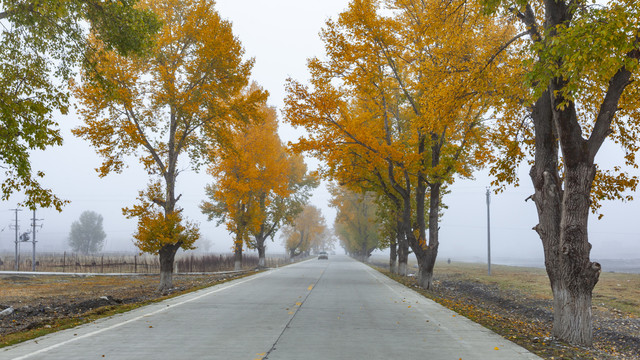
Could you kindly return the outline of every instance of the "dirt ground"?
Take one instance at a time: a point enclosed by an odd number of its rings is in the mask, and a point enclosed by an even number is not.
[[[396,280],[402,282],[447,307],[475,321],[547,359],[617,359],[640,360],[640,318],[600,306],[594,301],[593,311],[594,317],[594,346],[590,349],[579,348],[554,340],[550,333],[553,317],[552,300],[535,298],[516,290],[502,289],[495,285],[486,284],[445,274],[434,274],[436,289],[427,291],[417,288],[414,277],[402,278],[391,275]]]
[[[238,274],[200,275],[174,275],[174,287],[170,293],[161,294],[156,291],[159,280],[158,275],[128,276],[33,276],[26,273],[22,275],[0,275],[0,340],[7,335],[44,327],[56,327],[57,322],[64,319],[80,319],[87,314],[101,308],[130,304],[141,303],[188,290],[212,285],[240,275]],[[0,346],[5,345],[4,341],[0,341]],[[6,310],[3,316],[2,310]]]

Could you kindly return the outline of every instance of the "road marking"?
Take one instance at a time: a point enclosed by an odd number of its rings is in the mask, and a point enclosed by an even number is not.
[[[263,357],[263,359],[268,359],[272,351],[276,349],[277,344],[285,332],[290,326],[291,323],[295,317],[302,307],[302,306],[312,293],[308,292],[302,301],[296,303],[297,306],[294,311],[289,312],[289,315],[293,315],[289,320],[276,340],[271,347],[266,353],[266,356]],[[316,282],[307,289],[311,290],[322,278],[325,272],[326,268],[322,270],[322,271],[318,277],[315,281]]]
[[[157,310],[133,318],[86,334],[74,337],[70,339],[44,348],[28,354],[18,357],[12,359],[14,360],[19,360],[26,359],[32,356],[40,354],[82,339],[91,337],[99,334],[122,326],[165,311],[174,307],[180,306],[213,294],[262,277],[270,274],[274,271],[271,270],[234,283],[229,284],[223,287],[209,291],[195,297],[189,298],[183,301],[174,304],[170,304]]]

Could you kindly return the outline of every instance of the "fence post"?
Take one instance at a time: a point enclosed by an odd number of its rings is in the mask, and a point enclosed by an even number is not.
[[[134,255],[134,273],[137,273],[137,255]]]
[[[62,268],[62,272],[65,272],[66,260],[66,250],[63,255],[63,261]]]

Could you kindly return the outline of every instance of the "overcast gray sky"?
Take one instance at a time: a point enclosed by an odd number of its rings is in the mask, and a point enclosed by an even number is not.
[[[134,161],[121,175],[112,174],[100,180],[93,169],[100,165],[100,160],[86,142],[73,137],[69,130],[80,124],[79,118],[73,114],[58,118],[65,141],[64,146],[33,154],[33,169],[43,170],[47,175],[45,183],[62,197],[71,201],[61,214],[47,209],[38,210],[37,218],[44,219],[42,228],[38,233],[38,248],[44,251],[67,251],[66,241],[71,223],[85,210],[94,210],[103,215],[107,235],[105,251],[136,251],[131,239],[136,223],[123,217],[120,208],[133,204],[138,191],[144,188],[147,182],[147,176]],[[301,81],[307,79],[306,60],[313,56],[322,56],[323,50],[318,34],[326,19],[335,16],[346,7],[348,0],[301,1],[297,0],[219,0],[216,7],[223,17],[232,21],[234,32],[243,43],[248,57],[255,57],[256,61],[252,77],[271,93],[270,103],[281,110],[283,104],[285,79],[289,76]],[[479,172],[475,180],[458,181],[444,200],[448,206],[441,224],[440,258],[486,258],[486,213],[485,190],[490,181],[485,172]],[[524,201],[532,192],[527,168],[521,169],[522,186],[498,195],[491,195],[492,250],[494,258],[542,259],[542,247],[536,234],[531,229],[537,221],[534,204]],[[640,258],[640,207],[637,202],[626,204],[615,202],[604,204],[605,218],[597,222],[594,216],[590,221],[590,235],[593,246],[592,255],[593,259],[614,258]],[[210,250],[224,252],[231,251],[232,239],[224,228],[217,228],[200,214],[198,206],[204,195],[203,188],[209,180],[205,173],[184,172],[178,179],[178,189],[183,195],[179,204],[189,219],[200,223],[202,236],[213,244]],[[13,251],[13,232],[8,226],[15,216],[9,209],[14,208],[21,197],[15,196],[0,206],[0,251]],[[327,206],[328,194],[324,187],[316,191],[312,202],[322,209],[328,224],[332,224],[335,212]],[[281,136],[285,142],[296,140],[301,132],[281,125]],[[608,145],[598,159],[606,163],[619,155],[614,147]],[[18,214],[22,231],[26,231],[31,215],[26,209]],[[281,252],[280,239],[269,245],[267,251]],[[23,245],[23,253],[30,251],[30,246]]]

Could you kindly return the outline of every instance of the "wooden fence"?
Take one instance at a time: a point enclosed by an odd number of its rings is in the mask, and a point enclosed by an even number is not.
[[[116,254],[94,255],[85,255],[63,252],[65,253],[49,253],[39,254],[36,259],[36,272],[90,273],[159,273],[160,267],[158,257],[151,255],[120,255]],[[234,269],[234,254],[178,254],[174,266],[174,271],[182,273],[198,273],[207,272],[230,271]],[[0,260],[0,271],[15,271],[15,256],[3,256]],[[243,255],[243,269],[252,269],[258,267],[258,257],[254,255]],[[284,256],[275,256],[266,258],[266,267],[274,267],[284,265],[287,261]],[[31,258],[20,257],[19,271],[32,271],[32,262]]]

